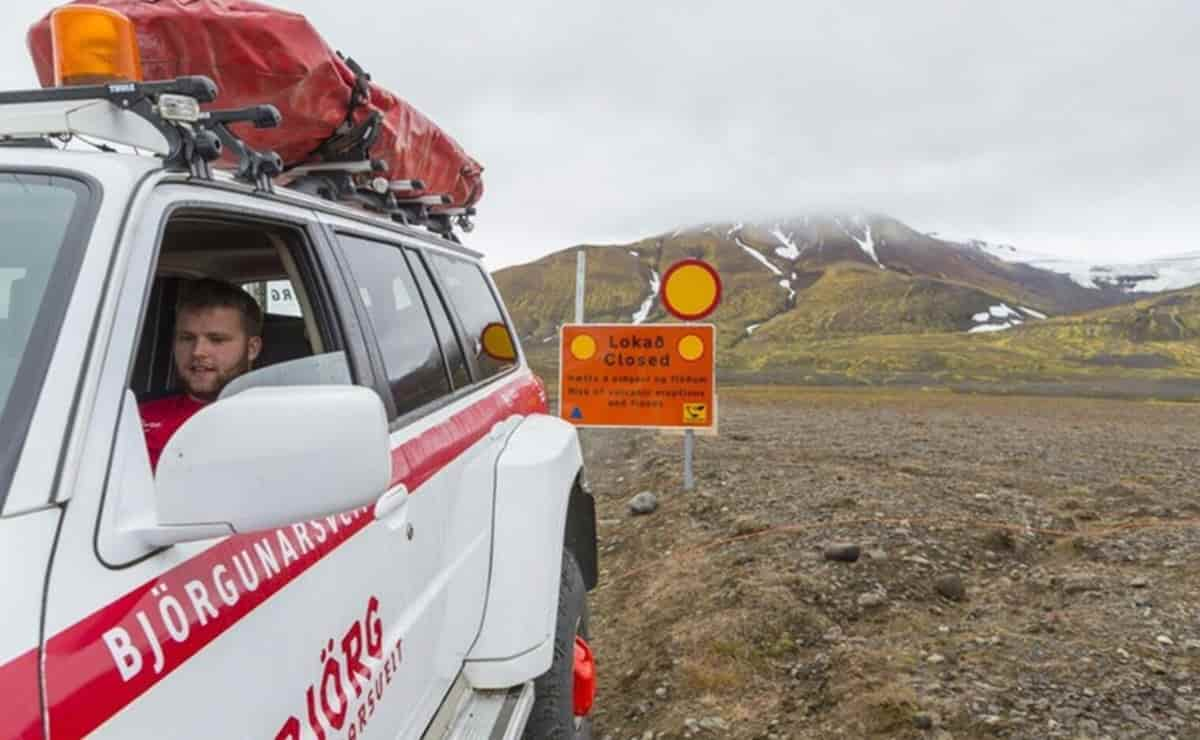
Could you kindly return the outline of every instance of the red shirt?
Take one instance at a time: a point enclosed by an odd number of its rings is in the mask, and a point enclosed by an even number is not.
[[[196,400],[186,394],[182,394],[140,404],[139,409],[141,417],[152,469],[156,471],[157,463],[163,450],[178,428],[207,403]]]

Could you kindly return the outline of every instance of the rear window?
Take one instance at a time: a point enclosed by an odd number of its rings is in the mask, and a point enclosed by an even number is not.
[[[358,288],[358,299],[369,317],[387,375],[388,384],[397,412],[401,416],[449,394],[452,389],[441,350],[424,301],[402,249],[393,245],[343,234],[339,236]]]
[[[483,340],[484,332],[489,326],[497,324],[508,331],[511,343],[511,332],[504,321],[500,307],[487,279],[479,266],[471,262],[431,252],[428,257],[447,293],[446,297],[458,315],[464,327],[467,350],[476,357],[482,380],[501,374],[515,365],[515,360],[496,357],[485,351]]]
[[[86,233],[92,217],[92,198],[89,188],[80,181],[60,176],[0,171],[0,315],[0,431],[0,507],[5,499],[62,323],[83,252]]]

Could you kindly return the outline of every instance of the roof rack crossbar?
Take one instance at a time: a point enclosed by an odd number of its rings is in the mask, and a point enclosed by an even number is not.
[[[273,193],[273,178],[283,173],[283,161],[274,151],[260,152],[249,147],[228,128],[229,124],[243,122],[251,123],[258,129],[277,127],[283,119],[278,109],[270,105],[261,105],[247,108],[208,112],[200,122],[200,126],[214,133],[223,145],[238,154],[239,160],[235,177],[252,184],[260,191]]]
[[[394,180],[389,183],[389,187],[392,192],[418,192],[426,190],[426,184],[421,179],[407,179],[405,180]]]
[[[428,206],[442,206],[452,204],[452,200],[449,195],[441,194],[432,194],[410,198],[400,198],[396,199],[397,203],[401,205],[411,205],[416,204]]]

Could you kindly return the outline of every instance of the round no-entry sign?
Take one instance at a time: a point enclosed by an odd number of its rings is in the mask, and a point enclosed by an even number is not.
[[[663,277],[660,292],[660,298],[665,309],[677,318],[686,321],[694,321],[704,318],[713,312],[719,303],[722,291],[722,286],[719,276],[714,268],[705,261],[697,259],[685,259],[676,263],[669,268]]]

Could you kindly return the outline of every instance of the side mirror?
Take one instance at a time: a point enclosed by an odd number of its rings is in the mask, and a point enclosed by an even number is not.
[[[269,529],[372,505],[389,487],[392,469],[388,426],[384,406],[374,390],[350,385],[253,387],[203,408],[177,430],[160,457],[155,488],[155,523],[137,532],[147,544],[164,545],[225,534]]]

